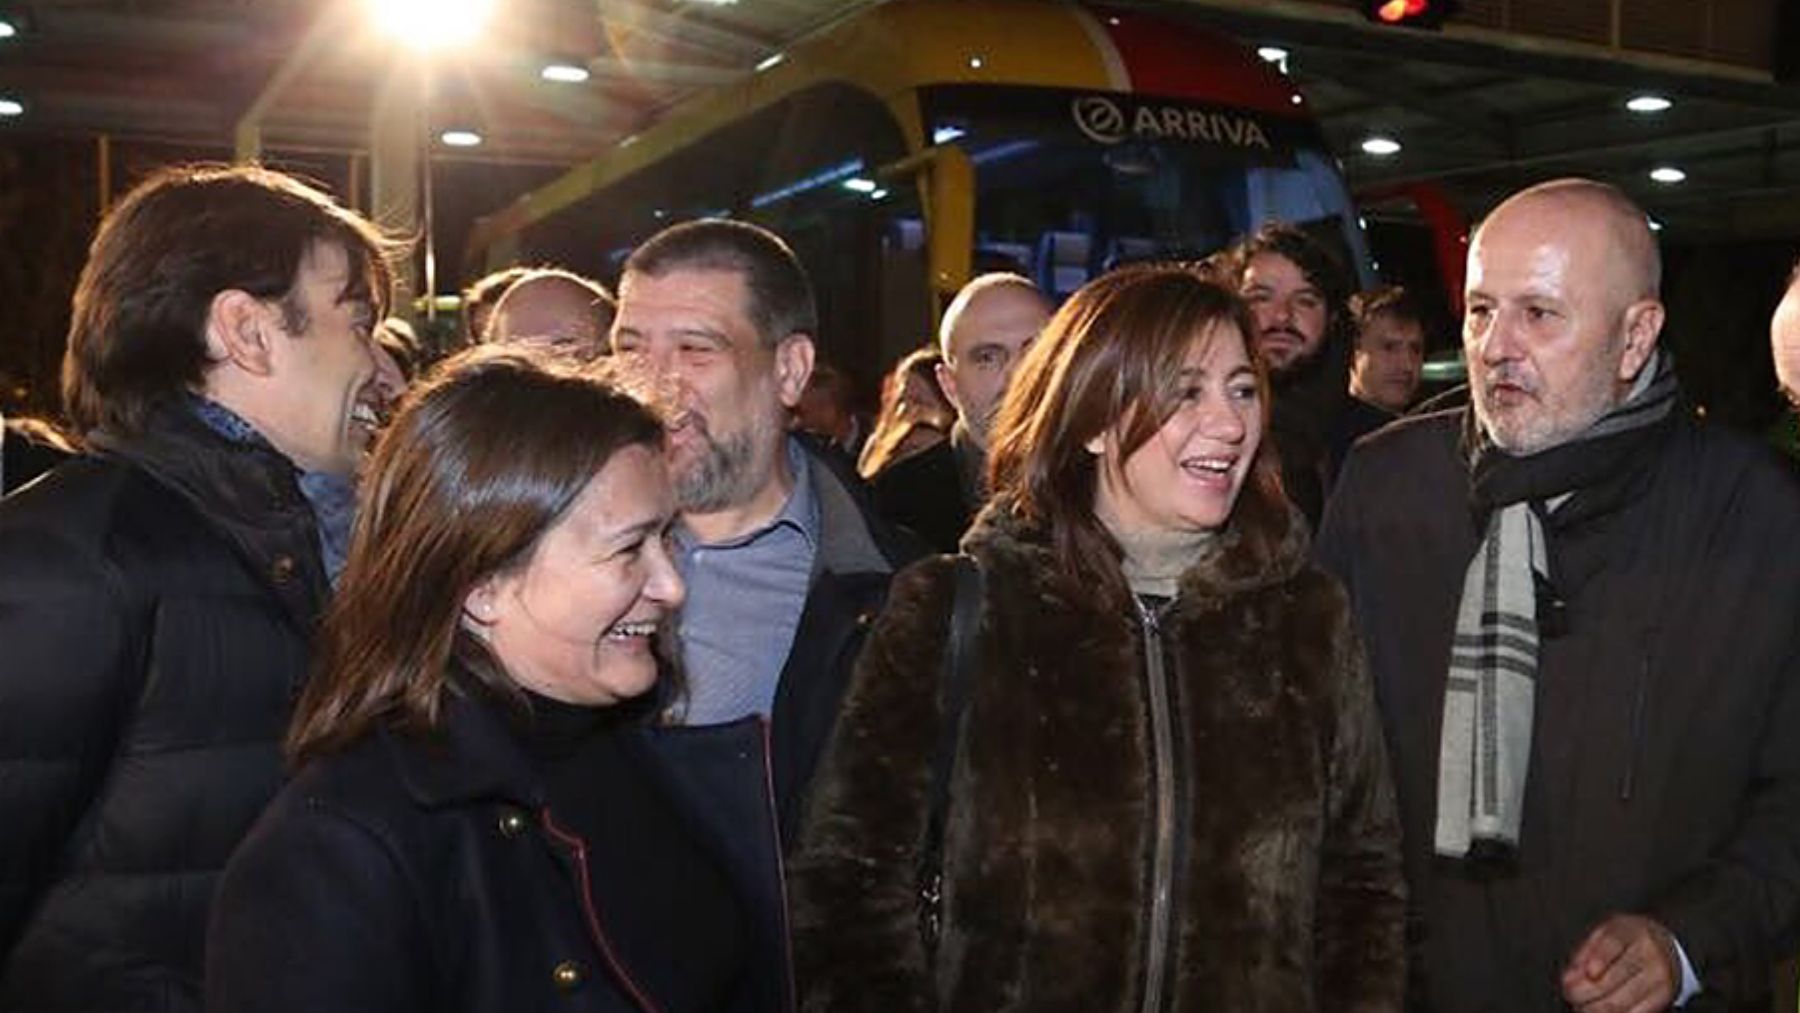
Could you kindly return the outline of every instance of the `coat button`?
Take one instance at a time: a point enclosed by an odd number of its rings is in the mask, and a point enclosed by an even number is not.
[[[271,577],[276,584],[284,585],[293,579],[296,569],[296,560],[290,555],[283,554],[275,558],[272,562],[270,570]]]
[[[552,974],[555,985],[563,991],[572,991],[580,987],[585,979],[585,972],[580,964],[571,960],[566,960],[556,965]]]
[[[497,822],[497,829],[502,836],[509,839],[521,836],[527,830],[527,822],[525,816],[516,809],[507,808],[502,810]]]

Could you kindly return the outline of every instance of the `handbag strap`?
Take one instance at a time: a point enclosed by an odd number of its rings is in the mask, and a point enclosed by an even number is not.
[[[977,562],[968,554],[953,555],[954,595],[949,630],[942,659],[941,688],[943,699],[928,799],[926,834],[919,862],[921,893],[926,923],[921,926],[929,944],[934,944],[939,914],[942,856],[949,801],[950,780],[957,758],[961,728],[972,686],[972,646],[978,627],[983,574]]]

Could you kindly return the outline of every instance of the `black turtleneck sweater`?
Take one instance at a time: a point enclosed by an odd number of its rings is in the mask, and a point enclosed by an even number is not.
[[[530,694],[533,720],[520,736],[543,781],[556,824],[584,840],[594,903],[601,926],[628,972],[665,1013],[698,1013],[721,1010],[747,971],[749,921],[729,879],[660,790],[643,757],[623,733],[631,717],[614,708],[579,707]]]

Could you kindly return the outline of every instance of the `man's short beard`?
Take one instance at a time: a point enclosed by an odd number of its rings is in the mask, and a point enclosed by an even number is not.
[[[770,432],[776,428],[769,419],[760,418],[740,432],[717,440],[703,427],[697,430],[698,441],[693,458],[677,469],[674,475],[674,487],[679,508],[684,512],[703,514],[718,512],[747,502],[759,492],[767,479],[770,466],[768,459],[759,459],[758,447],[773,442]]]
[[[1323,339],[1310,349],[1303,349],[1284,365],[1278,367],[1264,359],[1271,384],[1278,386],[1285,387],[1321,368],[1327,343],[1327,339]]]

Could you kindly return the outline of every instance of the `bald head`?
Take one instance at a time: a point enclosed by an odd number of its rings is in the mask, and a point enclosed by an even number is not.
[[[530,272],[514,283],[497,302],[483,339],[487,343],[527,343],[547,347],[585,360],[601,354],[614,314],[615,302],[599,284],[568,272],[547,269]]]
[[[1565,229],[1589,232],[1605,250],[1606,278],[1616,296],[1625,302],[1659,298],[1662,267],[1659,246],[1650,228],[1648,215],[1616,186],[1581,178],[1564,178],[1530,187],[1507,199],[1492,211],[1477,233],[1477,238],[1496,219],[1517,214],[1530,215],[1539,220],[1560,221]]]
[[[975,441],[984,447],[994,413],[1019,360],[1049,320],[1053,307],[1032,281],[1012,273],[995,273],[979,276],[963,287],[945,310],[939,334],[944,361],[937,369],[939,382],[956,407],[962,422]]]
[[[1661,262],[1644,212],[1614,188],[1587,180],[1561,180],[1528,189],[1506,200],[1489,215],[1471,241],[1465,299],[1464,342],[1476,415],[1495,445],[1513,454],[1533,454],[1575,438],[1628,396],[1653,353],[1665,314],[1657,296]]]
[[[1771,321],[1771,345],[1776,374],[1783,393],[1791,405],[1800,410],[1800,262],[1790,276],[1788,288]]]

